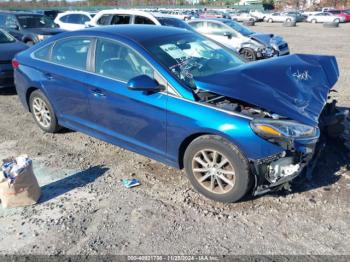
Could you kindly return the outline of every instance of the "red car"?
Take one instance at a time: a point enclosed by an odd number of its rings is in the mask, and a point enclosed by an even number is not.
[[[350,22],[350,9],[346,9],[348,10],[329,10],[328,12],[333,14],[336,15],[344,17],[346,22]]]

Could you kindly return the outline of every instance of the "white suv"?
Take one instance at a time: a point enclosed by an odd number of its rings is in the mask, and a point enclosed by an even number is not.
[[[91,20],[92,18],[90,14],[91,13],[80,11],[66,11],[68,12],[61,13],[57,15],[54,22],[62,29],[70,31],[77,30],[85,28],[85,24]]]
[[[143,11],[133,10],[105,10],[99,12],[95,15],[91,21],[86,23],[86,27],[94,27],[110,25],[133,24],[155,25],[158,26],[169,26],[194,31],[186,22],[170,15],[163,14],[159,13],[151,13]]]
[[[99,12],[95,15],[91,21],[86,23],[87,27],[92,27],[108,25],[129,24],[142,24],[161,25],[159,21],[150,13],[142,11],[134,10],[125,10],[113,9],[111,10],[104,10]]]

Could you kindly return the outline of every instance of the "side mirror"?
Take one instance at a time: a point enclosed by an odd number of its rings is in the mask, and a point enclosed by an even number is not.
[[[228,32],[224,32],[224,37],[225,35],[228,39],[232,39],[233,36],[232,33]]]
[[[142,75],[138,76],[129,80],[127,84],[128,89],[131,90],[139,91],[152,92],[157,92],[165,90],[165,87],[161,85],[154,79],[146,75]]]

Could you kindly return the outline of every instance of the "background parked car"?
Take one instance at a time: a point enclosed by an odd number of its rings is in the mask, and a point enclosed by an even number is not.
[[[51,36],[60,33],[64,31],[56,27],[53,21],[49,18],[43,15],[31,13],[19,12],[0,12],[0,28],[3,28],[16,38],[30,46]]]
[[[314,23],[320,23],[335,22],[342,23],[340,22],[345,22],[345,18],[341,16],[335,15],[331,14],[333,13],[325,12],[321,12],[316,14],[308,16],[307,20],[305,21],[309,22]]]
[[[346,22],[350,22],[350,9],[346,10],[333,10],[327,11],[330,13],[334,15],[335,15],[339,16],[344,17],[345,21]]]
[[[80,11],[69,11],[67,12],[61,13],[57,15],[56,19],[53,21],[61,28],[70,31],[77,30],[85,28],[85,23],[90,21],[92,18],[90,14],[91,13]]]
[[[0,29],[0,89],[3,88],[11,87],[14,85],[13,80],[13,73],[12,60],[16,54],[28,48],[28,46],[21,42],[17,40],[11,35],[4,30]]]
[[[292,16],[282,13],[274,12],[276,13],[268,14],[266,15],[264,19],[265,22],[273,23],[274,22],[289,22],[296,21],[296,18],[293,16]]]
[[[132,10],[105,10],[107,11],[102,11],[95,15],[95,17],[90,21],[85,24],[90,27],[110,25],[133,24],[158,25],[161,26],[169,26],[176,27],[189,30],[193,30],[187,23],[182,20],[163,13],[151,13],[142,11]]]
[[[288,44],[284,41],[282,37],[276,36],[272,34],[266,34],[256,33],[236,22],[228,19],[208,19],[206,20],[201,19],[197,20],[193,20],[188,22],[196,31],[216,41],[237,52],[247,60],[251,61],[268,58],[275,56],[280,56],[289,54],[289,49]]]
[[[297,11],[286,11],[288,12],[283,12],[282,15],[284,15],[294,17],[296,22],[302,22],[306,20],[307,19],[307,15],[305,15]]]
[[[252,21],[256,22],[258,19],[255,17],[248,13],[238,13],[235,15],[231,15],[231,19],[235,21],[241,22],[248,21]]]

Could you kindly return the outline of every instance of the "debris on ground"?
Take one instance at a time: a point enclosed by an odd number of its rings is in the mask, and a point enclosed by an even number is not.
[[[2,177],[0,185],[0,197],[3,208],[22,207],[32,205],[38,202],[41,192],[38,182],[34,174],[32,164],[32,160],[25,155],[23,155],[16,158],[11,157],[11,158],[3,160],[2,171]]]
[[[121,181],[124,187],[129,188],[127,189],[135,187],[140,185],[140,181],[138,179],[134,178],[132,179],[122,179]]]

